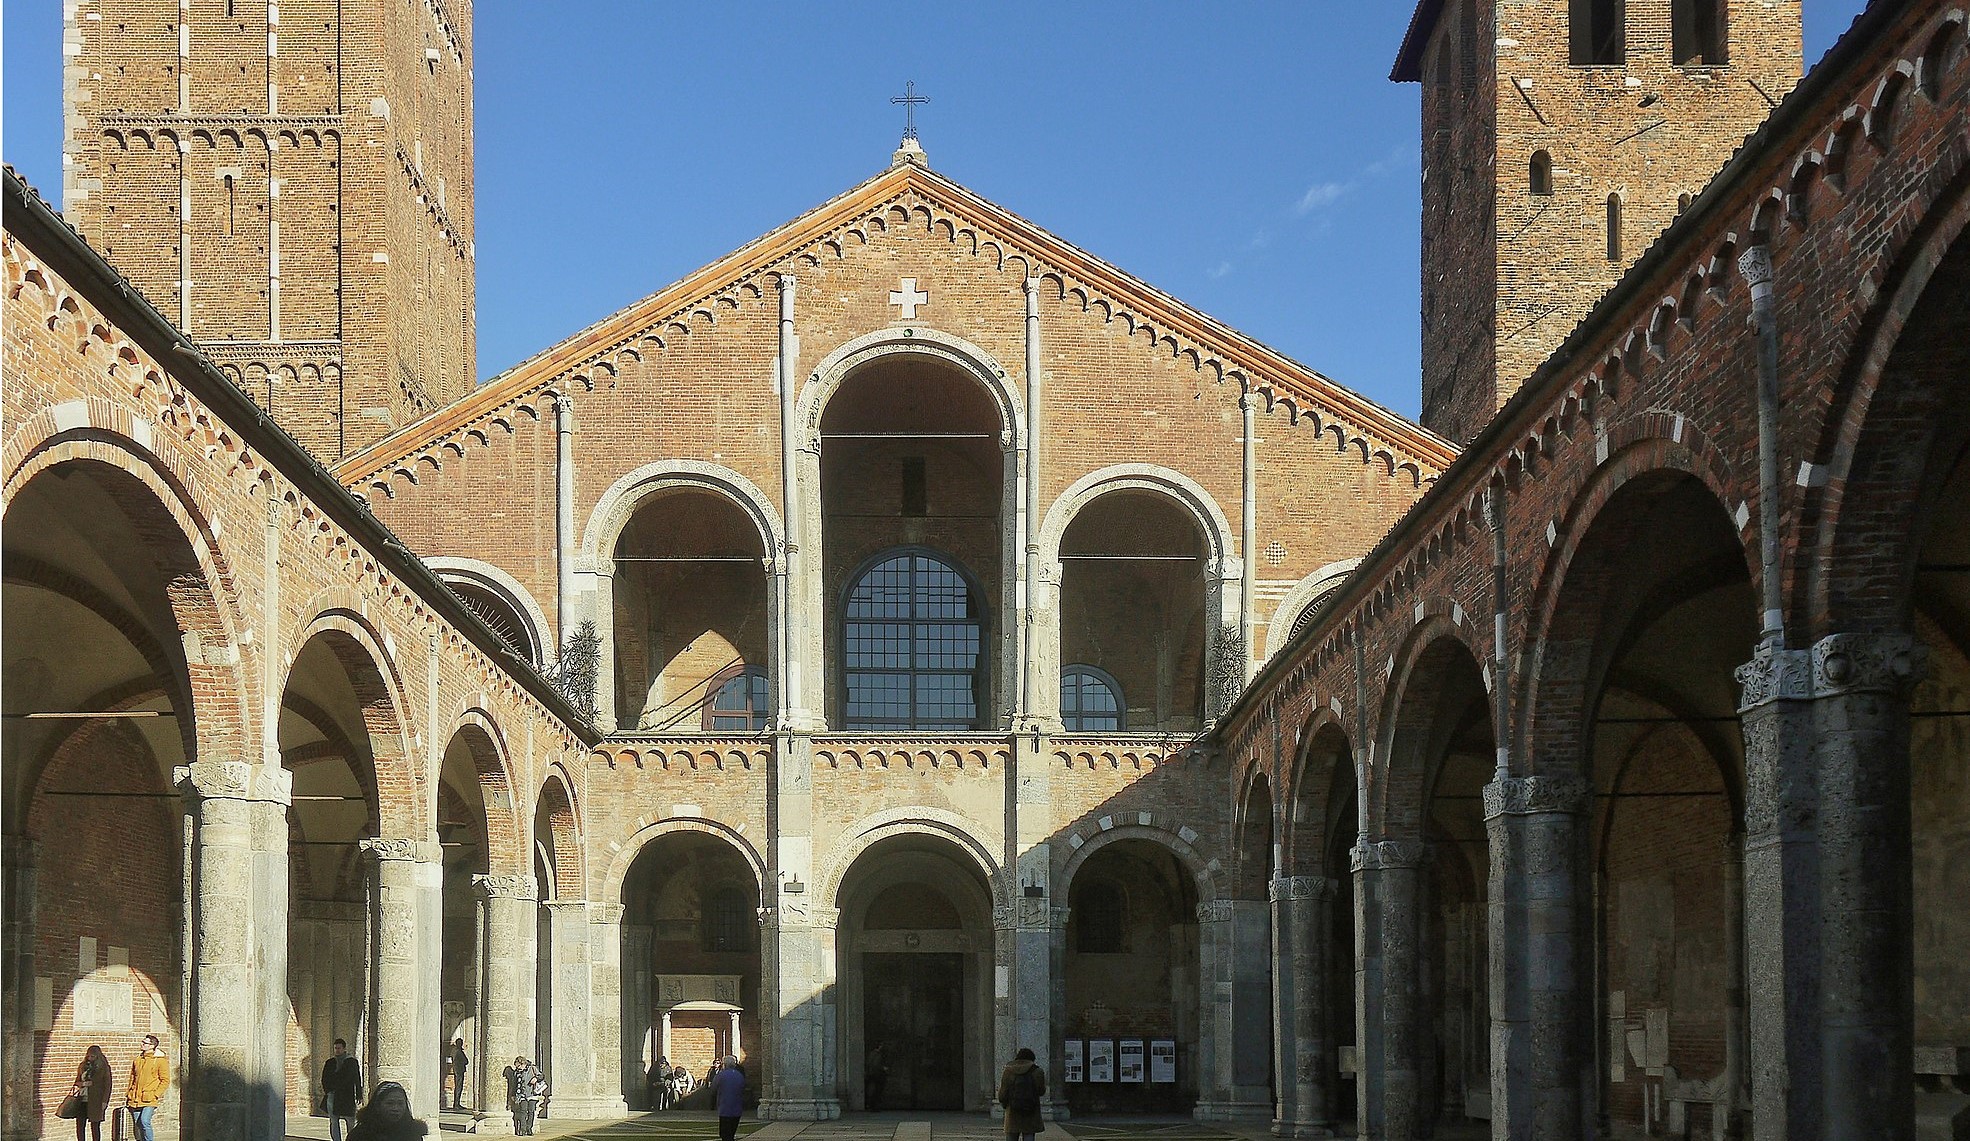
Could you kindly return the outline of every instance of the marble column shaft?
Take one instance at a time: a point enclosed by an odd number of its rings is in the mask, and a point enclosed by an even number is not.
[[[440,1089],[442,1066],[439,1023],[442,864],[440,846],[433,840],[388,838],[361,840],[362,848],[374,862],[371,969],[373,1011],[370,1020],[372,1082],[397,1081],[406,1087],[415,1117],[435,1120],[441,1104],[449,1104]]]
[[[1296,876],[1274,878],[1269,887],[1272,910],[1273,965],[1273,1019],[1277,1107],[1272,1130],[1277,1136],[1331,1137],[1333,1099],[1329,1084],[1334,1068],[1328,1033],[1330,997],[1327,986],[1328,952],[1332,935],[1329,911],[1335,892],[1334,882],[1323,877]]]
[[[622,905],[577,900],[547,901],[554,970],[549,1083],[556,1112],[572,1117],[603,1119],[627,1116],[623,1087],[621,1028],[620,955]]]
[[[1378,1141],[1412,1141],[1420,1135],[1420,1102],[1424,1039],[1421,1000],[1419,888],[1424,844],[1412,841],[1378,841],[1359,844],[1350,855],[1356,881],[1357,1010],[1360,1074],[1359,1118],[1360,1136]]]
[[[204,1141],[242,1141],[285,1133],[285,1032],[287,1021],[287,810],[291,800],[291,776],[284,769],[241,762],[198,761],[174,773],[192,816],[192,938],[187,1087],[179,1102],[191,1133]]]
[[[1584,814],[1589,801],[1586,781],[1576,775],[1504,778],[1485,786],[1484,805],[1490,852],[1488,951],[1491,1034],[1491,1081],[1493,1137],[1558,1141],[1591,1135],[1587,1110],[1595,1080],[1587,988],[1593,976],[1584,956],[1589,944],[1583,933],[1582,850]]]
[[[1270,905],[1263,900],[1210,900],[1198,905],[1203,1017],[1207,1028],[1200,1059],[1200,1101],[1194,1113],[1203,1120],[1270,1120],[1273,1110],[1268,1081],[1272,1042],[1267,1029],[1271,1000],[1270,959]]]
[[[533,876],[478,876],[473,879],[480,923],[481,1006],[476,1054],[475,1104],[479,1118],[477,1133],[507,1132],[513,1127],[507,1099],[504,1070],[515,1056],[531,1056],[538,890]]]

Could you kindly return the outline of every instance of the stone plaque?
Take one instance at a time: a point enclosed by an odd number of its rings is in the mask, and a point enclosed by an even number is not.
[[[130,982],[112,978],[87,978],[78,981],[70,994],[74,1029],[78,1031],[132,1032],[134,1028],[134,987]]]

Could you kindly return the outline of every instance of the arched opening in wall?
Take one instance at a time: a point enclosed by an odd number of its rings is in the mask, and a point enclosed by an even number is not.
[[[839,892],[839,984],[840,1099],[852,1109],[983,1111],[990,1091],[997,1090],[993,1034],[994,937],[991,890],[976,861],[948,840],[920,833],[883,838],[864,851],[848,869]]]
[[[185,1060],[184,1022],[182,819],[172,768],[198,760],[209,709],[195,706],[185,648],[192,631],[213,635],[188,613],[215,609],[190,544],[166,509],[139,480],[106,464],[80,461],[55,465],[26,482],[8,507],[0,537],[0,618],[7,632],[0,653],[0,759],[4,760],[5,1073],[4,1130],[8,1136],[58,1136],[69,1124],[54,1117],[89,1044],[102,1044],[115,1065],[119,1093],[142,1035],[155,1032],[172,1059]],[[158,1130],[170,1133],[182,1119],[174,1081]]]
[[[540,635],[518,602],[491,584],[460,573],[440,572],[445,583],[476,616],[480,618],[515,655],[537,667],[544,664]]]
[[[1529,192],[1537,196],[1549,196],[1553,194],[1552,165],[1549,153],[1541,148],[1532,154],[1529,167]]]
[[[533,1057],[552,1089],[557,1055],[556,1044],[558,1029],[566,1018],[586,1018],[585,1010],[563,1011],[555,999],[554,981],[558,962],[554,944],[554,915],[557,905],[577,900],[581,851],[576,819],[566,786],[558,776],[546,780],[537,796],[532,831],[533,845],[532,860],[539,904],[537,911]],[[569,1064],[584,1065],[579,1059]]]
[[[827,706],[837,727],[890,730],[988,728],[1000,722],[1007,705],[1002,696],[1013,632],[993,617],[1003,614],[1003,581],[1013,547],[1001,524],[1006,503],[1011,502],[1013,465],[1006,462],[1000,408],[976,380],[941,362],[908,352],[881,357],[855,370],[832,396],[821,418],[820,465],[824,597],[831,608],[827,630],[834,643],[827,656]],[[970,584],[969,596],[959,595],[960,582]]]
[[[485,1008],[486,955],[504,952],[484,946],[483,904],[474,879],[491,874],[495,831],[509,861],[517,841],[513,834],[512,809],[498,749],[486,730],[474,723],[456,731],[442,759],[438,800],[438,833],[442,862],[439,1021],[441,1040],[463,1048],[471,1061],[461,1073],[447,1073],[444,1103],[490,1113],[504,1108],[503,1101],[483,1105],[481,1078],[498,1071],[501,1060],[488,1053],[482,1014]]]
[[[1293,780],[1286,866],[1290,874],[1310,881],[1297,909],[1275,912],[1275,919],[1290,923],[1285,939],[1274,944],[1290,951],[1291,959],[1275,963],[1275,970],[1291,969],[1292,1016],[1279,1041],[1296,1045],[1296,1053],[1277,1064],[1282,1081],[1293,1081],[1291,1123],[1298,1129],[1333,1129],[1356,1124],[1357,1097],[1351,1060],[1356,1053],[1353,886],[1350,855],[1358,834],[1358,799],[1352,747],[1340,729],[1331,722],[1317,730],[1303,747]]]
[[[1622,219],[1623,204],[1619,193],[1614,193],[1607,196],[1605,209],[1606,245],[1606,258],[1611,262],[1620,262],[1623,256]]]
[[[1885,693],[1855,711],[1890,723],[1860,753],[1854,788],[1840,791],[1857,810],[1847,809],[1841,871],[1864,853],[1867,884],[1841,883],[1840,901],[1854,917],[1830,961],[1848,990],[1867,1003],[1828,1025],[1867,1057],[1895,1060],[1904,1041],[1912,1046],[1915,1113],[1945,1120],[1959,1109],[1951,1071],[1970,1041],[1970,922],[1962,901],[1970,875],[1970,647],[1970,416],[1960,391],[1970,358],[1962,329],[1970,324],[1970,237],[1959,231],[1939,256],[1919,247],[1910,258],[1936,260],[1913,300],[1884,292],[1884,305],[1907,306],[1907,316],[1881,367],[1853,452],[1831,542],[1815,559],[1814,607],[1827,613],[1822,636],[1839,633],[1863,638],[1852,657],[1861,660],[1867,636],[1911,634],[1927,649],[1927,661],[1908,696],[1906,768],[1900,754],[1901,727],[1879,713],[1896,707],[1901,695]],[[1853,673],[1881,690],[1887,663],[1858,660]],[[1897,1064],[1883,1101],[1896,1106],[1909,1096]],[[1854,352],[1872,355],[1881,347],[1863,341]]]
[[[709,489],[673,488],[658,492],[641,503],[615,543],[614,616],[617,725],[624,731],[701,733],[718,684],[734,669],[767,670],[771,637],[763,541],[753,519],[734,501]]]
[[[328,629],[313,635],[294,658],[280,701],[279,744],[284,767],[292,774],[293,802],[288,816],[289,992],[291,1018],[287,1034],[288,1104],[320,1105],[322,1068],[337,1038],[346,1039],[367,1080],[375,1081],[371,913],[376,862],[361,850],[360,841],[379,836],[378,772],[399,746],[386,738],[396,719],[379,668],[365,647],[342,629]]]
[[[1060,992],[1065,1006],[1059,1032],[1069,1044],[1063,1055],[1068,1079],[1051,1093],[1076,1115],[1188,1112],[1197,1102],[1202,1084],[1198,903],[1193,875],[1169,847],[1148,838],[1129,838],[1108,843],[1082,862],[1067,887],[1069,904]],[[1144,1042],[1146,1068],[1139,1081],[1122,1081],[1114,1046],[1123,1040]],[[1173,1068],[1161,1069],[1154,1051],[1158,1042],[1173,1044]],[[1074,1050],[1079,1049],[1081,1080],[1073,1080]]]
[[[1478,662],[1463,642],[1445,633],[1423,650],[1410,670],[1394,713],[1384,825],[1390,839],[1421,845],[1415,879],[1417,927],[1415,964],[1402,962],[1401,935],[1383,916],[1362,918],[1377,925],[1386,991],[1366,996],[1384,1028],[1400,1022],[1405,997],[1395,991],[1410,986],[1419,1004],[1415,1018],[1427,1031],[1414,1057],[1394,1057],[1400,1047],[1383,1028],[1384,1068],[1413,1067],[1417,1077],[1416,1121],[1457,1124],[1490,1118],[1489,853],[1481,793],[1494,774],[1497,742],[1490,697]]]
[[[1113,678],[1128,705],[1117,728],[1127,731],[1191,732],[1203,725],[1206,678],[1206,540],[1192,513],[1167,495],[1145,490],[1125,489],[1103,493],[1080,508],[1063,533],[1060,548],[1060,660],[1063,668],[1062,711],[1068,707],[1068,676],[1077,669],[1090,667]]]
[[[660,1068],[681,1068],[700,1082],[717,1057],[736,1055],[747,1068],[748,1099],[755,1099],[765,1083],[761,979],[760,886],[750,863],[729,841],[703,832],[681,831],[658,835],[637,854],[623,885],[622,982],[625,1098],[632,1108],[657,1108],[662,1095],[654,1078]],[[712,1108],[707,1090],[679,1102],[681,1108]]]
[[[1564,773],[1584,742],[1584,772],[1593,795],[1586,840],[1594,878],[1593,968],[1598,978],[1599,1111],[1618,1128],[1641,1128],[1674,1112],[1695,1134],[1725,1127],[1735,1090],[1747,1082],[1742,914],[1742,737],[1735,723],[1739,692],[1732,671],[1753,655],[1757,608],[1737,527],[1701,480],[1666,469],[1633,478],[1608,497],[1573,555],[1555,603],[1536,703],[1532,754]]]

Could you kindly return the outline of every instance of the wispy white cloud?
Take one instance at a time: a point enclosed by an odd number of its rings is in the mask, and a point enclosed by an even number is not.
[[[1333,181],[1323,181],[1311,185],[1300,198],[1295,207],[1296,214],[1304,215],[1334,202],[1346,194],[1353,183]]]
[[[1206,271],[1207,277],[1212,280],[1221,279],[1230,274],[1234,267],[1229,260],[1220,262]]]

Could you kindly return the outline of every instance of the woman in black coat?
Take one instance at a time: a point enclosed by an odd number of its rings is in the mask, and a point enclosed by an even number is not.
[[[108,1112],[113,1080],[111,1069],[104,1052],[99,1045],[90,1045],[78,1070],[72,1094],[83,1099],[83,1110],[75,1119],[76,1141],[87,1141],[91,1135],[94,1141],[101,1141],[101,1126]]]
[[[370,1099],[357,1115],[357,1123],[348,1136],[348,1141],[416,1141],[427,1136],[429,1126],[411,1116],[407,1093],[403,1086],[393,1081],[383,1081],[377,1086]]]

